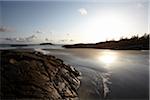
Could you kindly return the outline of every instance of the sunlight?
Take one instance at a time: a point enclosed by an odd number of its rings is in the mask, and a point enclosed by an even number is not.
[[[117,54],[113,53],[115,52],[108,51],[107,52],[103,52],[101,56],[99,56],[99,60],[106,64],[111,64],[115,62],[117,58]]]
[[[101,56],[100,59],[101,61],[107,64],[113,63],[116,59],[116,57],[115,56],[107,55],[103,55],[105,56]]]
[[[121,36],[123,32],[122,31],[126,32],[130,30],[130,28],[132,28],[131,24],[133,23],[129,24],[131,25],[128,24],[129,20],[128,17],[125,17],[118,12],[119,13],[115,12],[111,12],[109,13],[104,13],[103,15],[99,15],[99,14],[92,17],[87,21],[85,25],[85,29],[84,33],[87,33],[87,36],[90,40],[92,36],[92,39],[93,37],[96,42],[96,40],[98,41],[103,40],[103,41],[107,39],[117,38]],[[111,36],[110,33],[115,33],[115,35]]]

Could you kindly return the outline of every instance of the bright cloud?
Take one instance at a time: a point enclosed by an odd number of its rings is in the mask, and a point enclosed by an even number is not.
[[[38,30],[37,29],[36,33],[44,33],[42,31]]]
[[[38,38],[37,37],[36,35],[31,35],[33,36],[30,36],[24,39],[27,41],[32,41]]]
[[[82,16],[87,15],[87,10],[85,8],[81,8],[79,9],[78,10],[78,11]]]

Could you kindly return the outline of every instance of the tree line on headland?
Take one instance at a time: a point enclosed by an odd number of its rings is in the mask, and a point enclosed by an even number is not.
[[[86,44],[81,43],[79,44],[69,45],[65,45],[62,47],[69,48],[90,48],[105,49],[109,49],[124,50],[149,50],[149,34],[146,34],[146,32],[143,36],[139,37],[138,34],[136,37],[135,35],[128,39],[129,38],[121,38],[121,39],[117,41],[113,40],[103,42],[99,42],[94,44],[90,43]]]

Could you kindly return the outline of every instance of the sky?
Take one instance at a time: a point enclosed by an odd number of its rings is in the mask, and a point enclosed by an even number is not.
[[[86,0],[52,0],[46,0],[42,1],[38,0],[26,1],[15,1],[11,0],[9,1],[0,1],[0,43],[35,43],[48,42],[64,44],[69,43],[67,44],[74,43],[94,43],[113,39],[116,40],[120,39],[122,37],[127,37],[129,38],[135,35],[141,36],[142,35],[149,32],[149,22],[148,18],[149,14],[149,4],[150,4],[148,0],[92,0],[94,1]]]

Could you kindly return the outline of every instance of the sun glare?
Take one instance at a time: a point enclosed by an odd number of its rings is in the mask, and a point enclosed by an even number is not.
[[[114,37],[110,36],[110,33],[115,33],[114,38],[118,38],[121,34],[124,29],[124,32],[128,32],[126,31],[130,30],[129,27],[127,29],[127,26],[130,26],[127,24],[129,20],[128,19],[127,17],[123,17],[121,14],[117,13],[110,13],[108,14],[100,15],[96,15],[92,17],[89,20],[86,24],[85,27],[86,25],[85,34],[86,32],[89,36],[89,38],[93,37],[95,40],[99,41],[102,39],[100,38],[105,39],[111,39]]]
[[[104,63],[107,64],[111,64],[115,62],[117,58],[117,54],[116,54],[112,52],[108,51],[103,53],[99,56],[99,60]]]
[[[113,63],[116,59],[116,57],[115,56],[107,55],[103,55],[105,56],[101,56],[100,59],[101,61],[107,64]]]

